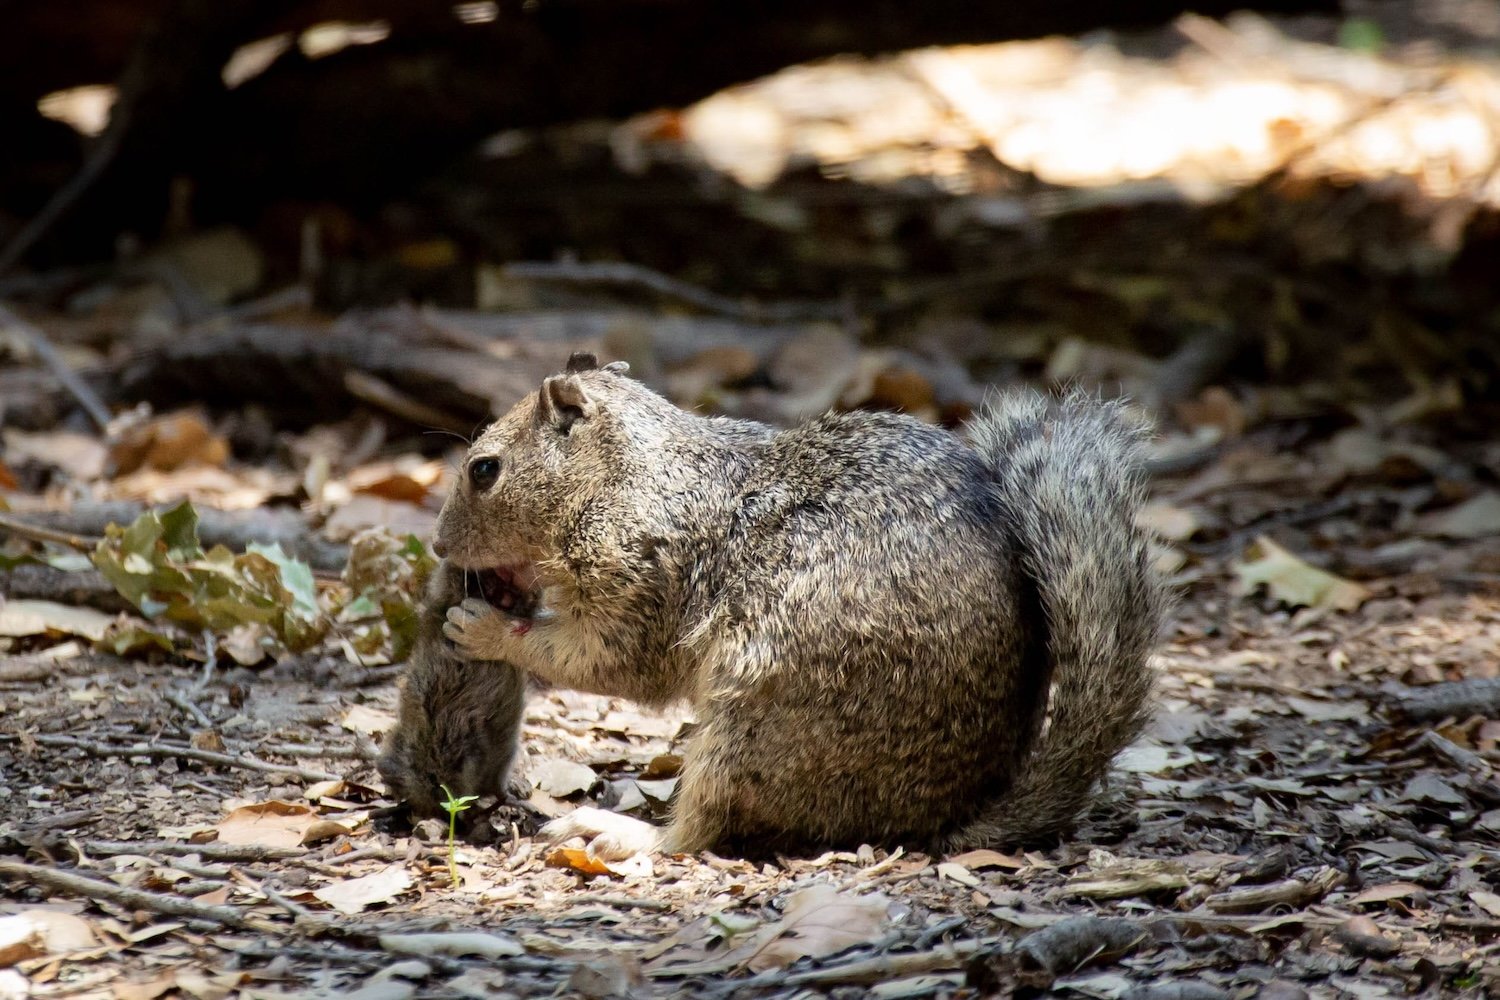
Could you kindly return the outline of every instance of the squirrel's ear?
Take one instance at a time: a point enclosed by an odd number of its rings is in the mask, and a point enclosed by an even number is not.
[[[604,365],[602,370],[609,373],[623,375],[628,374],[630,366],[628,362],[624,361],[616,361],[608,364]]]
[[[543,420],[553,425],[565,434],[576,421],[589,418],[594,414],[596,407],[595,401],[590,397],[577,377],[565,374],[552,376],[544,380],[540,391],[538,412]]]
[[[588,352],[573,352],[566,363],[565,372],[572,373],[594,370],[599,367],[596,355]]]

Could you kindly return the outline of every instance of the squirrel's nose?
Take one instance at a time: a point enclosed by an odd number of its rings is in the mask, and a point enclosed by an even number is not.
[[[446,557],[447,552],[447,548],[439,538],[434,537],[430,546],[431,550],[437,557],[442,558]]]

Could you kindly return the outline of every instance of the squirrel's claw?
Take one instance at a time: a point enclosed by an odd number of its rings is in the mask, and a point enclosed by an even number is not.
[[[467,598],[459,604],[448,608],[446,614],[447,621],[442,626],[443,633],[460,651],[484,659],[484,647],[483,624],[486,619],[499,614],[487,602],[474,598]]]
[[[660,849],[662,834],[661,828],[632,817],[593,807],[581,807],[544,825],[538,833],[539,838],[554,844],[577,838],[586,839],[588,854],[603,861],[620,861],[637,854],[650,853]]]

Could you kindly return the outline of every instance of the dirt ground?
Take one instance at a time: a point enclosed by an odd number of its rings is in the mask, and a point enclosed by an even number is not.
[[[1500,627],[1500,541],[1485,537],[1487,492],[1462,500],[1434,469],[1498,454],[1492,441],[1443,454],[1415,434],[1350,431],[1285,448],[1271,431],[1247,433],[1189,472],[1159,477],[1147,520],[1163,535],[1162,563],[1182,597],[1161,657],[1158,717],[1073,840],[1023,853],[975,852],[952,859],[877,848],[755,863],[715,856],[641,858],[593,875],[580,852],[555,852],[530,837],[538,820],[590,801],[659,816],[676,768],[685,717],[645,714],[624,703],[558,691],[534,695],[524,733],[530,801],[504,806],[457,843],[455,886],[441,823],[412,827],[383,794],[369,758],[397,697],[392,668],[353,668],[345,659],[304,655],[261,669],[106,656],[58,637],[25,639],[0,664],[1,927],[27,917],[33,936],[0,934],[0,996],[147,997],[772,996],[973,996],[1014,990],[1089,997],[1486,996],[1500,988],[1500,896],[1495,893],[1500,794],[1492,769],[1500,723],[1462,705],[1423,722],[1410,699],[1420,686],[1496,677]],[[1324,578],[1299,559],[1257,545],[1262,537],[1343,574]],[[483,937],[410,938],[414,933],[463,931]]]

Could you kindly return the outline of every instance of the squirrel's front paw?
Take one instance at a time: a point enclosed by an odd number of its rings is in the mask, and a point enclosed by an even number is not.
[[[587,840],[587,850],[590,855],[604,861],[621,861],[634,855],[654,852],[660,848],[662,829],[629,816],[593,807],[581,807],[544,825],[538,833],[539,837],[551,843],[557,844],[575,838]]]
[[[463,656],[473,659],[499,659],[500,647],[510,630],[506,618],[485,601],[477,598],[467,598],[459,604],[447,609],[447,620],[443,625],[443,633]]]

